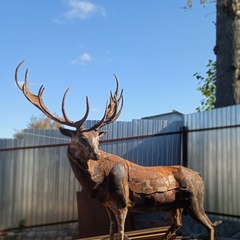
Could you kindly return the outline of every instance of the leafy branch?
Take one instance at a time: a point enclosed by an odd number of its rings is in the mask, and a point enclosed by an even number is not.
[[[207,77],[204,77],[199,74],[200,73],[195,73],[193,76],[199,81],[197,90],[200,91],[205,98],[201,100],[200,104],[202,104],[200,106],[195,109],[199,112],[212,109],[214,108],[216,89],[216,61],[210,60],[209,61],[206,67],[207,69],[206,73]]]

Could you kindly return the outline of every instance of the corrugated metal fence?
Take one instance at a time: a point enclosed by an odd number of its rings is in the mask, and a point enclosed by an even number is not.
[[[186,149],[187,153],[183,154],[188,159],[182,159],[187,162],[188,167],[201,172],[205,179],[206,193],[205,207],[206,211],[240,218],[240,190],[239,186],[240,178],[240,105],[199,113],[184,115],[184,121],[170,122],[158,120],[134,120],[130,122],[116,122],[104,128],[109,130],[99,147],[104,151],[110,152],[142,165],[168,165],[181,164],[181,138],[180,129],[183,125],[187,127],[187,142]],[[38,131],[32,132],[28,131],[24,140],[0,140],[0,229],[16,227],[21,219],[25,219],[28,225],[44,224],[55,222],[62,222],[77,219],[77,212],[75,192],[81,188],[75,179],[66,156],[66,144],[70,141],[57,131]],[[90,128],[96,121],[87,121],[85,126]],[[17,149],[26,146],[39,146],[35,148]]]
[[[31,131],[27,130],[23,140],[0,140],[0,229],[16,227],[21,219],[25,219],[27,225],[38,225],[57,222],[65,222],[77,219],[76,191],[80,190],[80,186],[76,180],[73,174],[66,156],[66,146],[69,140],[56,131],[44,130],[46,131]],[[131,122],[116,122],[104,128],[108,130],[108,134],[104,136],[103,141],[99,146],[103,150],[118,155],[142,165],[167,165],[180,164],[181,148],[181,137],[179,131],[183,123],[182,121],[173,122],[154,120],[134,120]],[[86,121],[85,127],[89,127],[96,123],[96,121]],[[145,136],[151,134],[160,134],[157,136]],[[106,141],[109,139],[113,139],[113,141]]]
[[[240,181],[240,106],[239,105],[193,114],[185,115],[184,125],[188,127],[188,167],[198,171],[202,173],[204,178],[206,187],[205,208],[207,211],[224,215],[232,215],[240,218],[240,189],[239,185]]]

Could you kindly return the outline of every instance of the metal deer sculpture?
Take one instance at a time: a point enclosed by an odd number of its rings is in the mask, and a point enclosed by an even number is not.
[[[123,105],[123,91],[118,97],[118,81],[115,75],[117,85],[115,93],[110,95],[110,102],[106,106],[105,112],[103,118],[96,124],[87,130],[83,125],[84,122],[87,118],[90,108],[88,98],[86,98],[86,112],[84,116],[81,120],[75,122],[70,120],[67,116],[64,105],[68,89],[65,93],[62,102],[62,111],[63,117],[61,118],[51,113],[45,105],[42,98],[44,91],[43,85],[40,87],[38,95],[34,95],[29,89],[28,83],[27,70],[25,76],[25,82],[21,87],[18,81],[18,70],[23,62],[16,67],[15,78],[18,87],[29,101],[38,108],[48,117],[55,121],[64,125],[77,128],[74,130],[60,128],[61,133],[71,138],[67,153],[73,172],[81,185],[84,192],[90,197],[98,200],[107,210],[110,220],[109,240],[113,240],[115,225],[118,230],[116,237],[120,240],[124,240],[124,227],[126,216],[128,211],[139,213],[147,213],[161,210],[168,211],[172,218],[173,222],[163,239],[168,240],[182,225],[182,217],[183,209],[186,209],[191,216],[209,230],[210,240],[214,240],[214,228],[220,222],[212,223],[205,213],[203,204],[204,200],[204,183],[201,175],[197,172],[181,166],[156,166],[150,167],[140,166],[118,156],[99,150],[99,138],[107,133],[107,131],[99,131],[102,127],[115,121],[120,115]]]

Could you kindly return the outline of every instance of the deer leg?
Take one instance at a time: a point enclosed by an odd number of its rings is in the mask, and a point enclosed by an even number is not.
[[[119,209],[115,206],[114,208],[113,206],[110,208],[114,215],[118,226],[118,232],[116,236],[116,237],[118,237],[113,239],[121,240],[128,239],[125,235],[124,237],[124,232],[125,222],[128,210],[127,207],[120,209]]]
[[[110,211],[112,210],[106,207],[107,212],[109,217],[110,222],[109,235],[109,240],[113,240],[114,239],[114,235],[116,227],[116,219],[112,211]]]
[[[196,213],[192,211],[189,211],[189,213],[192,217],[194,219],[201,224],[207,228],[209,233],[209,240],[214,240],[214,231],[215,225],[212,223],[211,223],[209,219],[205,213],[204,214],[200,213]]]
[[[163,240],[167,240],[170,239],[173,234],[176,233],[177,229],[178,231],[182,225],[182,215],[183,209],[181,208],[177,208],[179,209],[174,209],[169,211],[169,213],[173,221],[173,222],[171,226],[166,233],[163,238]]]
[[[128,210],[127,208],[122,208],[124,209],[120,209],[118,214],[117,215],[116,217],[115,215],[118,225],[118,240],[120,240],[129,239],[124,235],[125,223],[125,222]]]
[[[128,180],[128,175],[126,169],[122,164],[118,163],[113,167],[108,176],[109,180],[109,193],[111,197],[111,201],[106,202],[105,206],[106,206],[111,210],[115,217],[117,223],[118,229],[118,240],[123,240],[124,238],[124,231],[125,221],[127,214],[128,211],[127,204],[129,192],[127,178]]]
[[[204,210],[203,203],[201,200],[202,199],[197,199],[195,196],[191,201],[191,206],[187,209],[192,218],[194,219],[201,224],[207,228],[209,232],[209,240],[214,240],[214,234],[215,226],[219,224],[218,222],[216,223],[212,223],[206,214]]]

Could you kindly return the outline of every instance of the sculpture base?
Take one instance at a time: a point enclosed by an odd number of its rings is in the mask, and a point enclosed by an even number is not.
[[[90,198],[83,192],[77,192],[78,218],[79,234],[79,238],[83,238],[103,235],[107,235],[109,232],[110,221],[106,210],[105,207],[95,200]],[[132,217],[129,213],[127,217],[125,224],[125,229],[126,231],[130,231],[134,230],[134,227]]]
[[[165,234],[169,228],[171,226],[166,226],[162,227],[152,228],[147,229],[131,231],[125,232],[125,239],[143,240],[154,240],[158,239],[158,240],[162,239]],[[97,236],[88,238],[84,238],[80,240],[108,240],[109,238],[108,234],[103,236]],[[182,239],[182,236],[177,236],[175,235],[170,238],[171,240],[176,239]],[[117,235],[116,238],[113,240],[117,240]],[[186,239],[185,237],[184,239]]]

